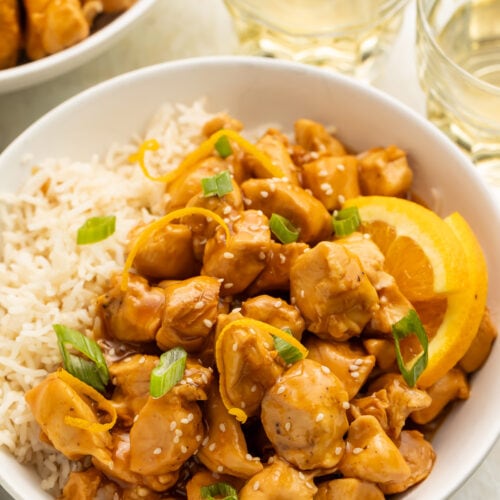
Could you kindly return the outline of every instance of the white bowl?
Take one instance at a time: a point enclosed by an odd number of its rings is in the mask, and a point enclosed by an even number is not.
[[[46,81],[85,63],[100,54],[127,32],[127,30],[149,10],[156,0],[137,0],[137,2],[111,22],[81,42],[69,48],[39,60],[30,62],[0,71],[0,93],[8,92],[25,88]]]
[[[242,120],[248,128],[266,123],[278,123],[290,128],[296,118],[305,117],[337,126],[339,135],[349,146],[358,151],[377,145],[395,144],[407,151],[415,171],[415,191],[431,204],[437,188],[442,198],[438,210],[443,216],[455,210],[459,210],[472,226],[487,256],[490,276],[489,304],[495,324],[500,327],[500,287],[494,278],[500,276],[500,233],[491,229],[500,227],[500,215],[491,197],[472,166],[448,139],[418,115],[384,94],[332,73],[306,66],[255,58],[220,57],[188,60],[150,67],[121,76],[90,89],[62,104],[30,127],[0,155],[1,191],[14,191],[29,172],[22,160],[26,153],[31,153],[35,159],[68,156],[74,159],[87,160],[95,153],[103,153],[113,141],[126,141],[132,133],[142,131],[155,109],[164,101],[189,103],[205,95],[211,112],[223,109]],[[471,398],[455,406],[436,434],[433,443],[437,453],[437,459],[432,473],[425,481],[402,496],[406,499],[445,498],[458,488],[472,473],[485,457],[500,433],[500,400],[495,382],[500,379],[500,347],[497,342],[486,365],[473,377]],[[0,457],[0,482],[15,498],[47,499],[32,471],[19,465],[4,452]]]

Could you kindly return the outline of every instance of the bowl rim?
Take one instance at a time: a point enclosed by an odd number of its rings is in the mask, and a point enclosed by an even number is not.
[[[6,69],[0,70],[0,93],[6,93],[23,89],[50,80],[83,64],[96,57],[105,50],[121,36],[154,5],[157,0],[137,0],[130,8],[120,14],[108,24],[78,43],[61,51],[38,60],[32,61]]]
[[[142,80],[147,80],[180,70],[202,66],[206,69],[211,68],[232,67],[240,65],[256,70],[270,68],[295,73],[308,73],[313,78],[318,78],[333,82],[341,87],[355,87],[357,92],[363,93],[387,106],[392,112],[411,119],[415,125],[424,129],[435,137],[437,142],[446,147],[450,155],[469,175],[468,181],[471,181],[477,191],[486,197],[494,212],[493,217],[500,221],[500,208],[473,165],[448,137],[414,110],[390,95],[346,76],[294,62],[248,56],[226,56],[205,56],[165,62],[141,68],[119,75],[95,85],[69,98],[38,119],[9,144],[4,151],[0,153],[0,171],[15,159],[20,160],[23,143],[44,128],[45,124],[58,119],[59,116],[86,103],[91,102],[95,95],[124,86],[134,86]],[[500,420],[496,430],[496,438],[481,448],[483,452],[470,463],[470,474],[459,479],[447,493],[450,494],[457,490],[481,464],[500,436]]]

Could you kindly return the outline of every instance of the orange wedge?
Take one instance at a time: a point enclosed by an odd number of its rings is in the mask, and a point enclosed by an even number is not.
[[[393,275],[400,289],[415,307],[423,323],[429,338],[429,359],[427,367],[418,380],[418,386],[427,387],[433,384],[455,365],[468,349],[477,331],[485,308],[487,289],[487,267],[481,248],[468,224],[459,214],[455,213],[444,220],[432,211],[413,202],[397,198],[372,196],[356,198],[348,201],[344,206],[357,206],[362,220],[361,231],[370,234],[385,256],[386,270]],[[409,367],[419,354],[421,348],[409,339],[402,346],[405,362]]]

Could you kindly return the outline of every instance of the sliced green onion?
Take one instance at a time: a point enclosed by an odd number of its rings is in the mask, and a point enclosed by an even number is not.
[[[185,350],[181,347],[177,347],[165,352],[161,355],[159,364],[152,370],[150,381],[150,393],[153,398],[157,398],[161,397],[173,387],[182,379],[185,369],[187,354]]]
[[[77,244],[81,245],[84,244],[89,244],[98,242],[107,238],[115,232],[116,220],[116,216],[105,216],[101,217],[94,217],[90,218],[78,229],[77,238]]]
[[[428,360],[428,337],[418,316],[415,310],[411,309],[407,315],[391,326],[391,328],[395,343],[395,347],[397,359],[397,363],[401,373],[407,384],[411,387],[415,386],[416,382],[421,374],[426,368]],[[410,369],[407,368],[402,356],[400,346],[400,340],[412,334],[415,334],[423,349],[422,353],[411,367]]]
[[[219,155],[223,158],[225,158],[229,156],[233,153],[228,137],[225,135],[223,135],[215,142],[214,147]]]
[[[273,341],[275,349],[283,360],[288,364],[292,364],[302,359],[303,359],[303,354],[294,346],[285,340],[279,337],[273,335]]]
[[[94,340],[90,339],[78,331],[69,328],[63,325],[58,324],[54,324],[53,328],[57,336],[59,349],[62,355],[64,368],[71,374],[97,390],[103,392],[109,380],[109,374],[106,362],[99,346]],[[66,344],[70,344],[75,349],[86,356],[89,360],[72,354],[67,350]]]
[[[332,217],[332,222],[334,231],[337,236],[346,236],[357,230],[361,224],[361,220],[358,209],[358,208],[354,206],[345,208],[335,213]]]
[[[224,500],[238,500],[237,490],[228,484],[223,482],[219,482],[208,486],[202,486],[200,490],[200,494],[202,499],[211,500],[215,500],[216,497],[220,498]]]
[[[279,214],[273,213],[271,216],[269,225],[272,232],[276,237],[280,241],[284,244],[291,243],[297,241],[299,234],[299,230],[287,219]]]
[[[229,171],[224,171],[211,177],[201,179],[203,194],[205,197],[216,196],[221,197],[233,191],[233,187]]]

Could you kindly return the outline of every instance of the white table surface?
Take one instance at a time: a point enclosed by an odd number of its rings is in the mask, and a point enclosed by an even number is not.
[[[164,61],[197,56],[231,54],[237,52],[238,45],[229,16],[221,0],[158,0],[153,9],[107,52],[88,63],[55,79],[21,91],[0,95],[0,151],[20,133],[38,118],[58,104],[75,94],[97,83],[127,71]],[[410,0],[402,30],[384,72],[374,84],[422,114],[425,114],[425,101],[417,81],[414,50],[414,22],[415,16],[414,3]],[[487,458],[470,479],[452,496],[451,500],[487,500],[500,499],[500,442],[498,442]],[[7,495],[0,488],[0,499],[7,499]],[[500,201],[500,191],[494,191],[494,195]]]

